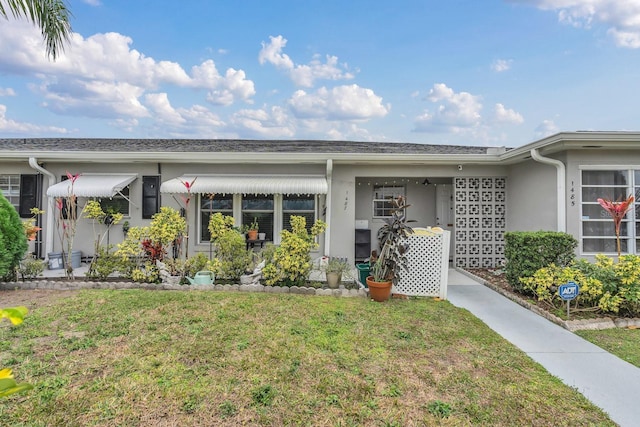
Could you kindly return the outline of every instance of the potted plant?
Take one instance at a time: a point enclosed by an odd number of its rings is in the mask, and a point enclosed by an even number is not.
[[[324,269],[326,274],[327,286],[333,289],[337,289],[342,280],[343,274],[349,274],[351,270],[351,267],[345,259],[337,258],[331,258]]]
[[[259,228],[259,225],[256,217],[254,217],[254,219],[250,226],[247,232],[248,240],[257,240]]]
[[[398,282],[401,270],[407,270],[407,262],[406,253],[409,249],[409,245],[406,239],[408,235],[413,233],[413,229],[408,224],[406,217],[406,210],[410,205],[406,204],[406,198],[402,196],[391,200],[393,210],[390,217],[384,218],[384,223],[378,233],[381,251],[371,270],[371,274],[366,280],[371,298],[380,302],[388,300],[391,294],[392,286]]]

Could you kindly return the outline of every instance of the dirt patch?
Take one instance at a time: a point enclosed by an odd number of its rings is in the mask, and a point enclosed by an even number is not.
[[[15,290],[0,290],[0,307],[26,306],[30,310],[40,307],[45,307],[53,305],[54,303],[63,298],[67,298],[73,296],[78,293],[78,290],[56,290],[34,289],[27,290],[17,289]]]

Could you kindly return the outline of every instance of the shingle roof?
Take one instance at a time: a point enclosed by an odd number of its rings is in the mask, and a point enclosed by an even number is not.
[[[32,138],[24,139],[16,138],[14,139],[0,139],[0,152],[7,151],[72,152],[76,151],[99,152],[144,152],[148,153],[159,152],[223,152],[304,153],[376,153],[399,154],[487,154],[487,147],[384,142],[365,142],[310,140],[266,140],[192,139],[111,139],[89,138]]]

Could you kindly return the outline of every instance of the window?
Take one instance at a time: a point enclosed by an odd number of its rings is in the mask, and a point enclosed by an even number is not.
[[[0,190],[6,199],[17,209],[19,209],[20,197],[20,174],[11,175],[0,175]]]
[[[143,176],[142,181],[143,188],[142,191],[142,219],[150,219],[153,215],[159,211],[160,199],[160,195],[159,191],[160,185],[160,176]]]
[[[104,198],[99,200],[102,210],[106,213],[121,213],[125,216],[129,216],[129,186],[122,188],[121,191],[110,198]]]
[[[291,216],[302,216],[306,218],[306,227],[309,232],[316,218],[316,197],[313,195],[284,195],[282,202],[283,221],[282,228],[291,231],[291,227],[290,220]]]
[[[603,209],[597,201],[598,197],[614,201],[620,201],[626,199],[629,194],[637,194],[640,187],[640,171],[618,170],[583,170],[581,176],[581,241],[583,253],[617,253],[617,248],[614,224],[608,212]],[[640,223],[634,219],[640,216],[639,205],[635,201],[634,206],[625,217],[621,223],[620,231],[621,253],[634,253],[640,241],[634,241],[634,237],[640,238]],[[636,182],[635,186],[632,181]]]
[[[389,187],[385,186],[376,186],[373,190],[373,218],[379,218],[390,217],[394,208],[391,200],[405,195],[405,188],[401,186],[393,186]]]
[[[266,240],[273,240],[274,222],[274,195],[248,195],[242,197],[242,225],[250,225],[254,220],[254,219],[258,221],[260,233],[265,233]]]
[[[200,242],[206,242],[210,241],[210,233],[208,229],[208,226],[211,215],[215,213],[219,212],[227,216],[233,216],[233,195],[205,194],[200,194]]]

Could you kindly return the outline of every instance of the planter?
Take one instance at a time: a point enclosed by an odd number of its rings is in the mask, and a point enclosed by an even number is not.
[[[248,230],[247,235],[248,236],[248,240],[257,240],[258,236],[258,230]]]
[[[380,302],[388,301],[391,295],[392,285],[392,281],[378,282],[374,281],[372,276],[368,276],[366,279],[366,283],[369,289],[369,293],[371,298],[375,301]]]
[[[266,238],[266,233],[258,233],[258,239],[261,240],[265,240]]]
[[[341,274],[336,272],[327,272],[326,275],[327,286],[332,289],[336,289],[338,288],[340,283],[341,283]]]

